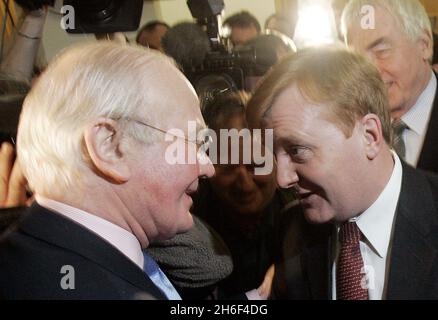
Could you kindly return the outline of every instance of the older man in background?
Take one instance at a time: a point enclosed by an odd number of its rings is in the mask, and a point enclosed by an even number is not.
[[[431,65],[433,50],[433,38],[430,21],[424,8],[418,0],[352,0],[347,5],[343,13],[342,21],[344,37],[347,45],[357,50],[368,57],[378,69],[388,91],[390,112],[393,119],[393,126],[395,135],[394,146],[400,156],[408,163],[415,167],[434,172],[438,172],[438,117],[437,78],[432,69]]]

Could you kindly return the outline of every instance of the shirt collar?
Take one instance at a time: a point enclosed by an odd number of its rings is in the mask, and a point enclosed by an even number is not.
[[[402,168],[400,160],[396,153],[392,152],[395,165],[391,176],[387,184],[382,192],[374,203],[358,217],[355,220],[359,228],[371,245],[371,246],[382,259],[386,257],[390,241],[393,222],[397,205],[401,187],[402,177]]]
[[[139,241],[132,233],[110,222],[95,215],[60,202],[37,195],[35,196],[36,200],[38,204],[63,216],[81,225],[102,238],[108,242],[143,270],[144,258]]]
[[[405,114],[401,118],[406,125],[412,130],[416,133],[421,136],[425,134],[432,109],[433,104],[435,96],[437,85],[437,80],[434,72],[431,72],[431,77],[428,84],[417,100],[414,106]]]

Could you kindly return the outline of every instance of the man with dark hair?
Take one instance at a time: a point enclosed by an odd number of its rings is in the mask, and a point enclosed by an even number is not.
[[[156,20],[149,22],[140,28],[137,34],[136,41],[140,45],[156,50],[163,51],[161,44],[161,39],[166,33],[170,27],[164,22]]]
[[[228,26],[231,30],[230,38],[232,42],[235,46],[238,45],[243,44],[259,35],[261,31],[261,27],[258,21],[252,14],[247,11],[242,11],[229,17],[224,21],[223,25]]]

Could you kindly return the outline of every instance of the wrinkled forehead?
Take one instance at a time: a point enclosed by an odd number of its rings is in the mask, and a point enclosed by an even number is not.
[[[378,36],[385,31],[396,31],[398,34],[405,33],[401,19],[397,14],[380,5],[369,6],[364,6],[364,10],[354,15],[350,22],[350,25],[346,25],[347,30],[347,40],[350,44],[353,41],[359,41],[363,35],[374,35]]]

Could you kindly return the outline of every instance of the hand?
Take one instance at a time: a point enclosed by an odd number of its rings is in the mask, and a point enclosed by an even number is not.
[[[271,296],[272,284],[275,273],[275,266],[273,263],[269,268],[265,275],[263,282],[257,290],[261,298],[266,300]]]
[[[10,143],[4,142],[0,147],[0,208],[24,206],[29,202],[26,195],[26,190],[27,182],[19,165],[18,161],[14,161],[14,154],[15,152],[13,147]]]

